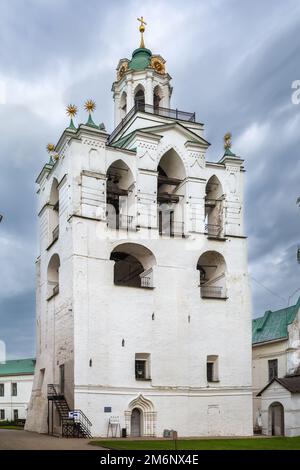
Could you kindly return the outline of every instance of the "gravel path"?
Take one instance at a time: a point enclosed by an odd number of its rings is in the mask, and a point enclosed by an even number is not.
[[[93,450],[91,451],[100,450],[102,448],[88,445],[89,439],[59,438],[42,434],[19,430],[0,429],[0,450]]]

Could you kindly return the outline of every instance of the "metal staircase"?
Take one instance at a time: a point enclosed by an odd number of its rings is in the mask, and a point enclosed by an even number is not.
[[[48,398],[48,434],[53,434],[53,407],[57,408],[61,423],[61,431],[62,437],[85,438],[91,438],[92,436],[90,430],[92,424],[86,416],[81,410],[71,410],[65,398],[64,394],[60,393],[58,384],[48,384],[48,388],[47,392]],[[52,415],[50,420],[50,404],[52,404]],[[51,420],[51,433],[50,430],[50,422]]]

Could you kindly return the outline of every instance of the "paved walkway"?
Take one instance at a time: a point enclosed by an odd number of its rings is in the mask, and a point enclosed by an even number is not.
[[[89,439],[59,438],[41,434],[20,430],[16,430],[0,429],[0,450],[95,450],[101,450],[101,448],[88,445]]]

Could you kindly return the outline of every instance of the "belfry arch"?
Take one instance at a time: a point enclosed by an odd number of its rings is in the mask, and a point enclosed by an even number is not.
[[[134,92],[134,99],[135,109],[138,111],[144,111],[145,109],[145,91],[143,86],[139,84],[136,88]]]
[[[227,299],[226,282],[226,263],[223,255],[215,251],[205,251],[199,258],[197,264],[197,270],[199,270],[200,276],[200,290],[202,299],[203,298]]]
[[[127,164],[122,160],[117,160],[110,165],[107,171],[106,176],[107,181],[106,188],[106,214],[108,227],[118,229],[125,229],[129,230],[134,228],[135,200],[135,183],[133,174]]]
[[[161,157],[157,167],[158,176],[157,185],[158,220],[159,234],[172,237],[178,236],[180,237],[184,237],[185,199],[185,184],[186,174],[184,164],[176,151],[172,147]]]
[[[120,103],[120,118],[123,119],[126,115],[128,110],[127,109],[127,94],[124,90],[121,96]]]
[[[50,208],[49,219],[49,244],[57,240],[59,236],[59,195],[58,182],[56,178],[53,178],[52,184],[50,192],[49,203]]]
[[[206,233],[209,237],[214,238],[220,238],[223,236],[224,228],[224,216],[223,212],[224,210],[224,198],[222,185],[217,177],[214,174],[207,182],[205,192],[205,227]]]
[[[151,250],[142,245],[135,243],[122,243],[114,248],[110,255],[110,260],[114,260],[114,285],[132,287],[153,288],[153,268],[156,264],[156,260]]]

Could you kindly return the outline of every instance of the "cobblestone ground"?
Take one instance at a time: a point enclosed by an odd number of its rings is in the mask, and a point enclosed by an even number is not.
[[[101,450],[101,448],[88,445],[89,439],[73,439],[59,438],[31,432],[19,430],[14,430],[0,429],[0,450],[89,450],[93,451],[97,450]]]

